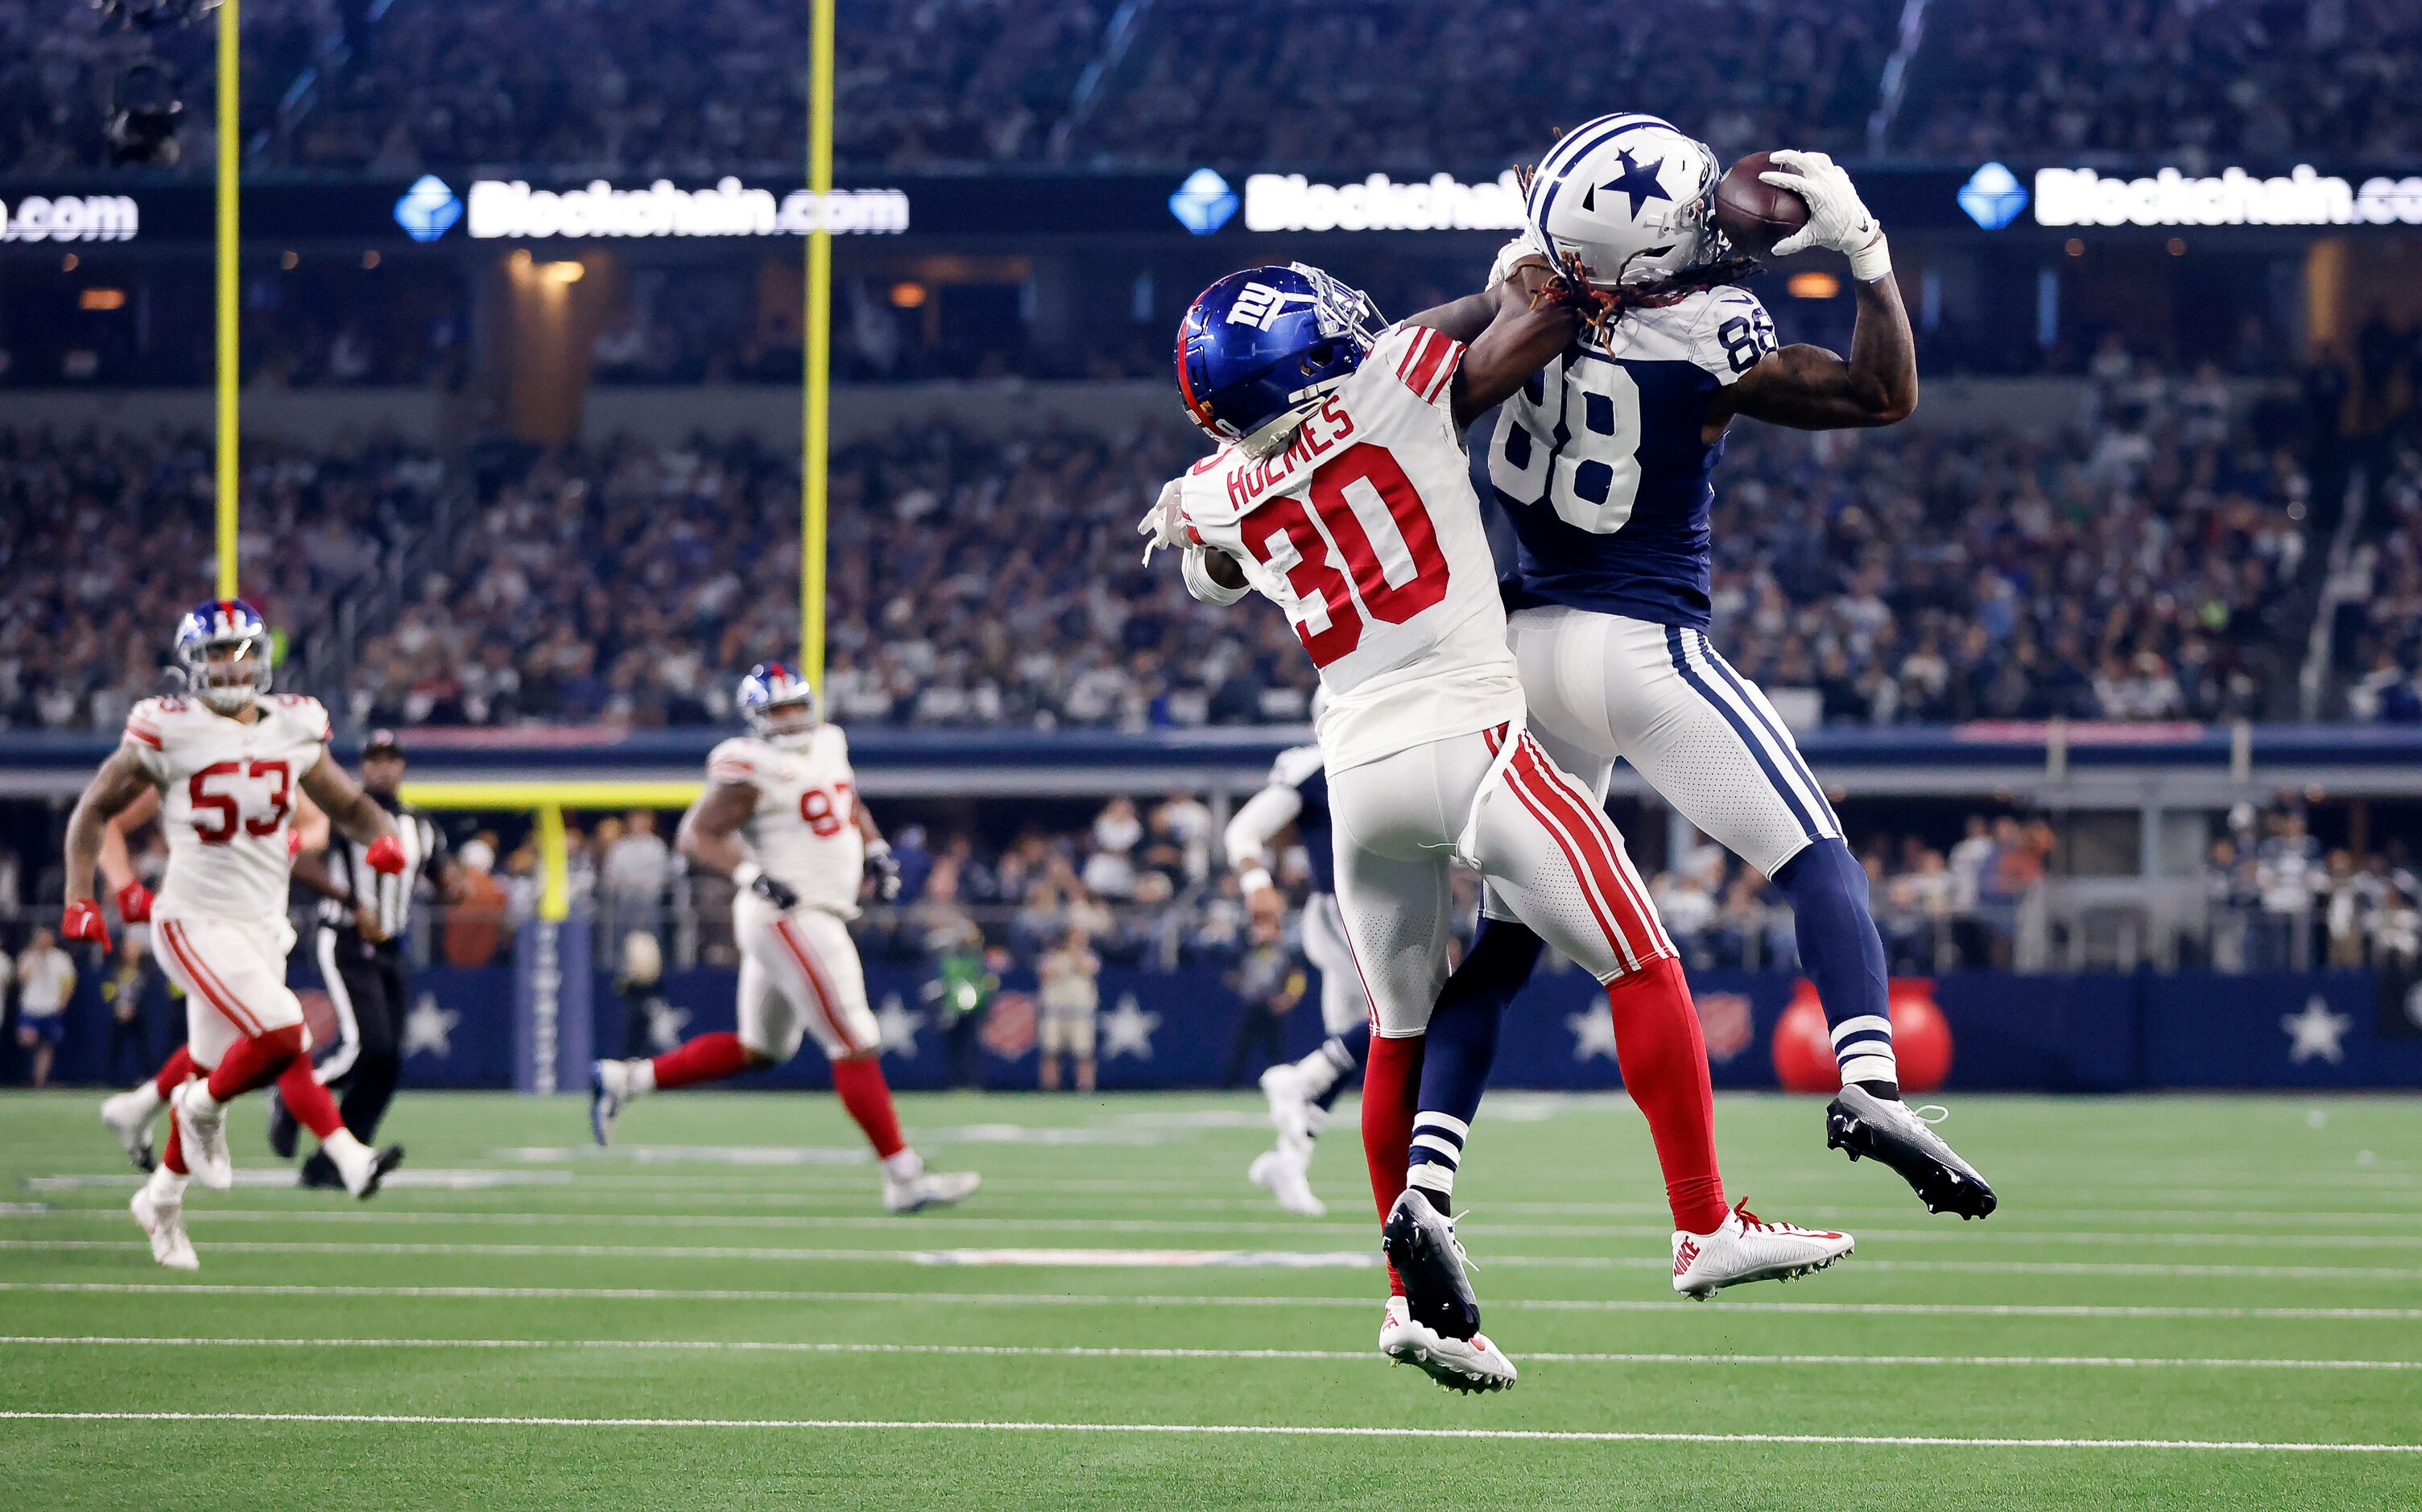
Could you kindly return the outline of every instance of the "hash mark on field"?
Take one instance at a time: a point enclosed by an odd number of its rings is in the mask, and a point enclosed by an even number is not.
[[[1187,1268],[1240,1267],[1375,1268],[1381,1262],[1377,1251],[1156,1251],[1103,1249],[889,1250],[648,1245],[212,1240],[204,1249],[223,1252],[745,1260],[785,1262],[818,1261],[929,1266],[1116,1267]],[[2422,1280],[2422,1268],[1962,1260],[1863,1260],[1855,1263],[1860,1271],[2241,1278],[2307,1280]],[[1489,1266],[1548,1269],[1667,1268],[1669,1261],[1657,1256],[1556,1256],[1490,1254]],[[145,1250],[142,1240],[0,1239],[0,1250],[52,1251]]]
[[[964,1345],[853,1341],[783,1341],[428,1338],[326,1338],[0,1335],[0,1346],[442,1348],[494,1350],[558,1349],[769,1353],[1040,1357],[1050,1358],[1260,1360],[1305,1362],[1379,1362],[1386,1358],[1371,1350],[1252,1349],[1161,1347],[1102,1347]],[[1523,1362],[1713,1365],[2001,1366],[2394,1371],[2422,1370],[2422,1361],[2282,1358],[2185,1358],[2095,1356],[1886,1355],[1800,1353],[1768,1354],[1523,1351]]]
[[[2422,1454],[2422,1444],[2293,1441],[1730,1433],[1408,1427],[927,1420],[591,1418],[484,1415],[141,1411],[57,1411],[0,1410],[0,1420],[81,1422],[299,1424],[534,1427],[957,1431],[1030,1433],[1049,1432],[1158,1435],[1732,1444],[1781,1444],[1957,1448],[2147,1449],[2265,1453]]]
[[[401,1297],[485,1299],[770,1301],[810,1301],[1023,1306],[1202,1306],[1368,1308],[1373,1297],[1219,1295],[791,1290],[733,1288],[595,1287],[534,1287],[348,1284],[260,1284],[62,1282],[0,1282],[0,1292],[264,1296]],[[2248,1307],[2181,1305],[1738,1301],[1725,1305],[1751,1313],[2101,1318],[2176,1318],[2325,1321],[2422,1321],[2422,1308],[2343,1307]],[[1660,1312],[1696,1315],[1695,1305],[1678,1298],[1669,1300],[1612,1299],[1493,1299],[1493,1308],[1622,1313]]]

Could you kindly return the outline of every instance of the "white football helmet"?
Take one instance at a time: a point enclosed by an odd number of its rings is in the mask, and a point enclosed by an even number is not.
[[[1562,267],[1567,251],[1577,257],[1591,283],[1603,289],[1668,278],[1723,256],[1725,242],[1711,222],[1714,194],[1722,172],[1711,149],[1661,119],[1638,113],[1600,117],[1566,134],[1537,165],[1528,189],[1525,215],[1531,238],[1554,265]]]

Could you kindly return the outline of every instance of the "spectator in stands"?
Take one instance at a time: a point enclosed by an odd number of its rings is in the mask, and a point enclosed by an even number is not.
[[[1285,1060],[1284,1023],[1303,996],[1309,982],[1278,921],[1262,917],[1250,922],[1248,947],[1230,978],[1230,984],[1239,1000],[1239,1013],[1220,1086],[1241,1086],[1257,1053],[1264,1068]]]
[[[1041,1089],[1048,1092],[1059,1089],[1062,1055],[1072,1059],[1076,1092],[1090,1095],[1096,1087],[1095,1046],[1101,962],[1091,948],[1091,934],[1081,925],[1071,925],[1058,944],[1045,953],[1037,966]]]

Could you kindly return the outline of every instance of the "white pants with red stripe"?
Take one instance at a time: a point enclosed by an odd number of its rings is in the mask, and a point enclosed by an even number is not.
[[[158,960],[186,997],[189,1050],[197,1066],[215,1067],[236,1041],[305,1022],[301,1002],[285,983],[286,961],[296,937],[286,918],[244,920],[195,916],[154,916],[152,934]]]
[[[1447,950],[1455,918],[1450,869],[1459,860],[1480,873],[1496,903],[1603,983],[1629,975],[1675,953],[1617,831],[1589,794],[1517,725],[1431,743],[1329,775],[1339,903],[1357,965],[1371,994],[1377,1033],[1398,1038],[1423,1032],[1448,971]]]
[[[738,986],[738,1035],[745,1047],[781,1062],[796,1054],[804,1037],[812,1035],[829,1058],[837,1059],[879,1049],[880,1033],[868,1005],[862,966],[843,920],[808,906],[782,912],[752,893],[743,892],[734,900],[733,929],[743,955]]]

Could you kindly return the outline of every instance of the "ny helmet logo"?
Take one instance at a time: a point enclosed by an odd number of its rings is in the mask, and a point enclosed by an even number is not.
[[[1247,283],[1235,299],[1226,323],[1247,324],[1266,331],[1293,307],[1316,304],[1316,296],[1312,294],[1282,291],[1260,283]]]

